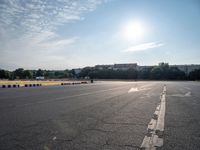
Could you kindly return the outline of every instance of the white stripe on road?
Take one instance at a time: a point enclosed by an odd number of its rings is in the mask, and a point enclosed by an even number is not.
[[[139,91],[138,88],[131,88],[128,92],[128,93],[135,92]]]
[[[191,92],[187,92],[185,95],[186,97],[190,97],[191,96]]]
[[[130,88],[128,92],[128,93],[141,91],[146,90],[152,89],[150,88],[146,87],[148,88],[144,87],[139,87],[141,88]]]
[[[179,97],[191,97],[191,92],[188,92],[184,94],[174,94],[168,96]]]
[[[161,134],[162,134],[164,130],[164,124],[165,114],[166,104],[165,100],[166,96],[165,98],[166,91],[165,89],[165,91],[162,96],[161,101],[161,103],[159,115],[157,122],[156,129],[156,133]],[[165,87],[163,88],[167,89]],[[160,133],[161,131],[162,133]]]
[[[157,107],[155,112],[154,113],[153,117],[148,125],[147,130],[147,135],[145,136],[141,145],[141,149],[148,150],[156,150],[156,147],[161,147],[163,145],[163,141],[164,123],[165,119],[166,101],[166,86],[164,86],[163,89],[163,91],[160,98],[161,99],[160,103]]]

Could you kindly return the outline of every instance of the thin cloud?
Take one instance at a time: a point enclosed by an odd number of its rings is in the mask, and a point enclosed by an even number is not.
[[[55,39],[55,37],[60,37],[56,33],[56,29],[60,26],[72,22],[83,20],[83,14],[95,10],[95,8],[103,2],[103,0],[89,0],[85,1],[73,0],[57,0],[53,1],[35,0],[26,1],[20,0],[1,0],[0,5],[0,41],[6,41],[2,39],[8,38],[5,40],[9,41],[10,39],[29,38],[31,41],[37,38],[33,37],[39,34],[43,36],[43,34],[47,35],[47,33],[51,33],[50,37],[46,37],[47,39],[51,38]],[[60,39],[63,41],[64,39]]]
[[[38,64],[37,66],[45,66],[48,64],[45,62],[57,62],[59,65],[65,62],[62,60],[70,60],[65,58],[68,57],[63,55],[62,51],[67,51],[69,46],[75,43],[78,38],[80,38],[75,35],[67,38],[63,37],[56,32],[59,26],[73,22],[80,21],[84,19],[84,14],[95,10],[97,6],[101,4],[105,0],[46,0],[48,1],[40,0],[0,0],[0,51],[1,55],[0,64],[7,64],[3,66],[20,66],[25,67],[28,65]],[[59,58],[61,60],[58,62]]]
[[[129,52],[142,51],[154,48],[156,48],[160,47],[164,45],[163,43],[153,42],[148,42],[150,43],[145,43],[137,45],[132,46],[122,51],[125,52]]]
[[[57,0],[53,1],[35,0],[26,1],[18,0],[12,1],[14,0],[2,0],[0,3],[0,23],[1,27],[4,27],[16,29],[24,29],[25,33],[27,31],[32,31],[39,32],[42,30],[50,30],[55,29],[57,25],[61,25],[66,23],[75,21],[83,19],[82,14],[87,13],[85,12],[93,11],[96,7],[97,5],[101,4],[101,1],[99,0],[77,1],[79,0]]]

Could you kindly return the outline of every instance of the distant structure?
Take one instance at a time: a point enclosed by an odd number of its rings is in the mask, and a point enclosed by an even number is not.
[[[118,70],[123,70],[124,71],[130,69],[137,69],[137,63],[128,63],[126,64],[121,64],[107,65],[96,65],[95,68],[101,70],[105,69]]]
[[[95,68],[100,70],[107,69],[113,69],[113,66],[115,65],[96,65]]]
[[[76,68],[78,69],[73,69],[76,76],[77,75],[81,72],[82,69],[80,68]]]
[[[137,69],[137,63],[129,63],[127,64],[114,64],[113,69],[114,70],[123,70],[124,71],[130,69]]]
[[[140,70],[146,69],[151,67],[155,67],[153,66],[137,66],[137,71],[142,71]]]
[[[180,70],[186,73],[187,74],[188,74],[192,71],[196,69],[200,69],[200,65],[192,64],[190,65],[171,65],[169,66],[174,66],[178,68]]]
[[[136,64],[138,63],[124,63],[126,64],[121,64],[105,65],[96,65],[95,68],[101,70],[105,69],[118,70],[122,70],[124,71],[130,69],[135,69],[139,71],[146,68],[155,67],[153,66],[140,66]],[[192,71],[196,69],[200,69],[200,65],[196,64],[192,64],[190,65],[168,65],[171,66],[176,67],[187,74],[188,74]],[[161,64],[160,62],[159,64]]]

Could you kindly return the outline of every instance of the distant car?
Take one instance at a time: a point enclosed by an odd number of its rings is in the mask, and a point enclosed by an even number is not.
[[[46,78],[43,76],[40,76],[36,77],[36,80],[44,80]]]
[[[86,79],[90,79],[90,77],[88,76],[83,77]]]

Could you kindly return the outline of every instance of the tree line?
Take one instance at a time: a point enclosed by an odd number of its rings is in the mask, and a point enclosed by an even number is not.
[[[76,74],[75,70],[74,69],[70,70],[54,71],[38,69],[39,70],[24,70],[23,68],[19,68],[11,72],[6,70],[0,69],[0,79],[11,79],[9,80],[18,79],[34,79],[39,76],[43,76],[47,79],[52,79],[73,78],[80,78],[101,79],[129,79],[138,80],[136,79],[143,80],[200,80],[200,69],[197,69],[192,71],[188,74],[180,70],[176,67],[174,66],[170,66],[166,63],[161,63],[157,66],[152,66],[142,68],[144,69],[138,70],[131,68],[127,70],[119,70],[107,69],[109,68],[100,69],[93,67],[86,67],[82,69],[80,73]]]
[[[138,80],[136,79],[143,80],[200,80],[200,69],[194,70],[187,74],[176,67],[174,66],[169,66],[168,63],[161,63],[157,66],[152,66],[142,68],[144,69],[138,70],[134,69],[122,70],[104,69],[100,69],[93,67],[84,67],[79,75],[80,78],[87,77],[94,79],[131,79]]]
[[[9,71],[1,69],[0,70],[0,79],[8,79],[12,80],[17,79],[35,79],[36,77],[43,76],[47,79],[54,79],[69,78],[74,76],[71,70],[56,71],[44,70],[40,69],[36,70],[24,70],[23,68],[19,68],[13,71]]]

